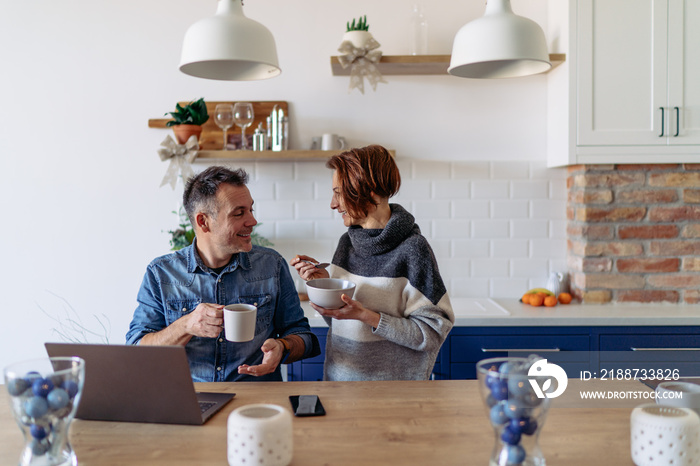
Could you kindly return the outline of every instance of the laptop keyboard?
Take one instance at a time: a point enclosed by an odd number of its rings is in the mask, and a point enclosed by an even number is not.
[[[200,409],[201,413],[203,413],[216,404],[216,402],[203,401],[199,401]]]

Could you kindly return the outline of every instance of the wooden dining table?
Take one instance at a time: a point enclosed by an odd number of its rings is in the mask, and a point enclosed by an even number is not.
[[[227,419],[232,410],[251,403],[272,403],[290,409],[289,395],[318,395],[326,411],[326,415],[317,417],[294,417],[293,422],[293,465],[487,465],[496,439],[476,380],[440,380],[432,381],[312,382],[195,383],[196,390],[237,393],[232,401],[204,425],[196,426],[75,420],[71,424],[70,441],[81,466],[106,465],[227,465]],[[605,465],[632,465],[630,450],[630,416],[633,408],[650,400],[619,400],[606,406],[590,401],[575,401],[578,389],[591,389],[591,383],[571,379],[564,395],[553,401],[540,435],[540,445],[548,466]],[[17,464],[24,443],[22,435],[11,413],[8,392],[0,386],[0,464]],[[651,391],[640,382],[623,382],[605,384],[604,389]]]

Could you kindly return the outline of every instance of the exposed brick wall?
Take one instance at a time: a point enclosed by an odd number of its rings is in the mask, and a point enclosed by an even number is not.
[[[700,164],[648,164],[644,165],[580,165],[569,167],[567,182],[567,257],[573,293],[584,302],[593,303],[616,302],[671,302],[700,303]]]

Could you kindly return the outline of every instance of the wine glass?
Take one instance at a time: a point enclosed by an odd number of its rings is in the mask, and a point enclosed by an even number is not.
[[[234,106],[230,104],[218,104],[215,109],[215,121],[216,125],[220,127],[223,131],[223,150],[227,150],[227,129],[233,126],[234,118]]]
[[[253,105],[251,103],[243,102],[237,102],[233,108],[233,120],[241,129],[241,150],[248,150],[248,146],[245,134],[245,129],[253,123],[254,117]]]

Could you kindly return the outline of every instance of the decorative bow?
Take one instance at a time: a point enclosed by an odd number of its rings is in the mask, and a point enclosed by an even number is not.
[[[174,191],[177,181],[177,176],[179,172],[182,177],[184,183],[194,174],[190,164],[194,161],[197,156],[199,148],[198,140],[195,135],[190,136],[185,144],[179,144],[168,135],[165,140],[161,143],[162,148],[158,149],[158,155],[162,161],[170,160],[170,164],[162,181],[160,187],[169,183]]]
[[[343,41],[338,49],[341,54],[338,58],[341,65],[344,69],[351,65],[349,92],[354,88],[358,88],[363,95],[364,93],[364,78],[366,78],[375,92],[378,82],[386,83],[379,70],[376,65],[381,59],[382,52],[376,49],[381,46],[374,38],[370,38],[362,48],[357,48],[349,41]]]

